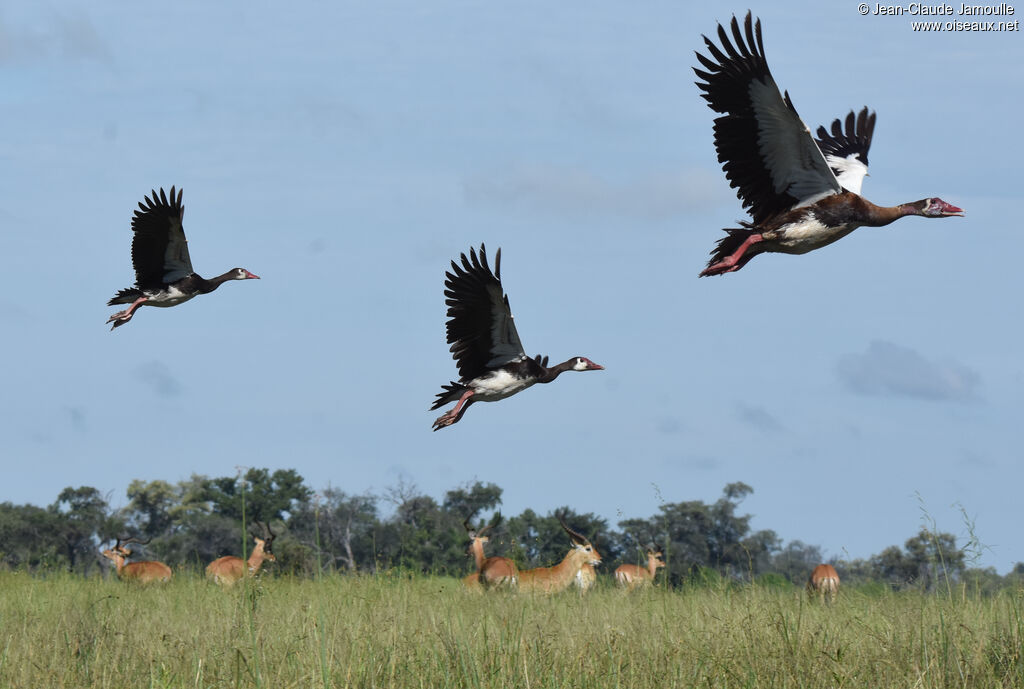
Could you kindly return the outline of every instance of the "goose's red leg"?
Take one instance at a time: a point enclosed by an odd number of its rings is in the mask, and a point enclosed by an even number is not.
[[[108,319],[107,323],[114,323],[111,329],[113,329],[130,321],[136,309],[149,299],[144,296],[137,299],[125,310],[115,313]]]
[[[436,419],[433,425],[433,430],[438,430],[444,427],[449,426],[455,423],[460,419],[461,415],[460,411],[464,411],[465,406],[469,405],[470,398],[474,393],[473,389],[468,389],[462,395],[454,408]]]
[[[747,250],[753,245],[763,241],[763,236],[759,233],[749,235],[740,246],[730,255],[717,263],[709,266],[702,271],[699,275],[700,277],[723,274],[739,270],[743,264],[739,262]]]

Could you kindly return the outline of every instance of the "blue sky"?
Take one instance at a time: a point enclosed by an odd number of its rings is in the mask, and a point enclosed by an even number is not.
[[[745,481],[756,490],[743,504],[757,527],[821,546],[828,556],[866,557],[917,533],[924,513],[964,541],[966,512],[986,549],[978,563],[1005,572],[1024,556],[1018,529],[1023,472],[1016,434],[1024,415],[1018,271],[1021,137],[1015,135],[1024,87],[1024,46],[1019,33],[913,33],[909,17],[859,16],[855,3],[772,2],[759,7],[769,65],[812,128],[867,104],[879,113],[864,196],[884,206],[937,195],[967,211],[967,217],[937,221],[909,218],[886,228],[863,228],[835,245],[802,257],[766,255],[725,278],[696,278],[721,230],[744,216],[714,157],[710,112],[693,84],[693,53],[730,13],[677,2],[367,3],[185,3],[150,8],[128,3],[25,3],[0,9],[0,94],[7,134],[1,147],[0,221],[7,263],[0,275],[0,315],[6,352],[0,408],[0,451],[5,472],[0,500],[48,505],[65,485],[94,485],[122,505],[129,481],[231,475],[239,465],[297,469],[312,487],[380,492],[404,479],[432,496],[476,478],[503,486],[505,513],[567,505],[617,519],[653,515],[660,501],[716,500],[726,482]],[[564,377],[497,404],[475,405],[457,426],[432,434],[432,398],[456,373],[444,337],[443,273],[450,259],[480,242],[503,249],[503,278],[526,350],[560,360],[586,355],[608,370]],[[196,271],[208,277],[240,265],[262,276],[170,310],[142,309],[128,326],[109,333],[107,299],[132,283],[130,213],[152,187],[184,186],[185,226]]]

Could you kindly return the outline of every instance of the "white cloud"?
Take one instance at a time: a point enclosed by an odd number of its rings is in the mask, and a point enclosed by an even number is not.
[[[679,418],[671,416],[664,416],[657,420],[655,427],[658,432],[668,434],[673,434],[678,433],[684,430],[684,425]]]
[[[168,398],[178,396],[181,391],[181,385],[164,363],[157,361],[151,361],[137,367],[134,372],[135,377],[150,387],[152,391],[161,397]]]
[[[978,397],[981,380],[977,372],[962,364],[954,361],[931,361],[915,350],[885,341],[872,341],[864,354],[844,354],[837,363],[837,374],[848,390],[859,394],[881,396],[898,396],[929,400],[971,401]]]
[[[54,15],[39,29],[16,26],[0,17],[0,64],[22,61],[32,62],[59,56],[69,60],[88,59],[108,63],[112,58],[107,44],[100,35],[92,21],[86,14],[79,10],[68,14]]]
[[[758,430],[769,432],[777,432],[784,429],[782,423],[772,414],[762,406],[754,406],[745,404],[741,402],[737,405],[736,414],[737,418],[742,422]]]
[[[63,56],[72,59],[90,59],[102,62],[109,62],[111,58],[111,53],[106,43],[97,31],[91,20],[83,12],[79,11],[71,15],[63,15],[55,17],[55,31]]]
[[[84,408],[80,406],[75,405],[73,406],[67,406],[63,409],[72,428],[76,431],[81,433],[86,431],[88,427],[86,413]]]
[[[43,40],[40,36],[27,33],[29,32],[15,30],[9,23],[0,18],[0,64],[9,63],[16,60],[32,58],[44,54]]]

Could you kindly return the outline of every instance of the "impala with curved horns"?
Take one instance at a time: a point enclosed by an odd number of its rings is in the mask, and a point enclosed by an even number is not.
[[[586,537],[568,527],[560,515],[559,522],[572,541],[573,547],[561,562],[551,567],[542,567],[520,571],[518,585],[521,590],[546,593],[553,593],[561,591],[572,585],[578,578],[582,579],[579,573],[585,564],[599,565],[602,558]]]
[[[471,590],[480,591],[479,571],[482,566],[485,559],[483,552],[483,543],[485,543],[490,539],[483,535],[490,527],[490,525],[482,527],[479,531],[475,531],[467,519],[464,520],[463,525],[469,535],[470,543],[467,553],[473,556],[476,571],[462,578],[462,582],[465,587]]]
[[[500,524],[502,520],[501,512],[497,512],[490,523],[478,530],[474,530],[467,519],[463,524],[471,540],[469,551],[474,556],[477,572],[469,575],[462,580],[467,587],[481,586],[487,588],[502,586],[514,587],[518,580],[518,569],[515,564],[510,558],[494,556],[488,558],[484,556],[483,544],[490,540],[486,533]]]
[[[807,588],[808,596],[813,599],[816,596],[824,602],[830,604],[835,601],[839,589],[840,581],[838,574],[833,566],[828,564],[820,564],[815,567],[810,576],[807,583]]]
[[[264,561],[277,561],[271,549],[272,542],[275,537],[268,524],[261,522],[255,522],[262,528],[264,539],[253,535],[255,545],[247,561],[235,556],[223,556],[210,563],[206,569],[206,576],[218,584],[229,586],[233,585],[245,576],[255,576]]]
[[[652,545],[645,548],[648,561],[646,567],[630,564],[620,565],[615,571],[616,583],[627,590],[632,590],[638,587],[652,584],[658,568],[665,567],[666,563],[661,559],[664,555]]]
[[[152,539],[141,541],[134,537],[126,537],[116,539],[116,545],[111,549],[102,551],[102,555],[114,562],[118,578],[123,581],[136,581],[142,583],[150,583],[154,582],[167,583],[172,579],[172,570],[166,564],[156,561],[145,561],[126,563],[126,559],[132,555],[132,549],[125,547],[130,543],[147,544]]]

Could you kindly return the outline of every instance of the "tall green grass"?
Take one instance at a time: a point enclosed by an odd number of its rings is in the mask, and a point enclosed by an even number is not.
[[[508,594],[484,595],[466,593],[455,579],[401,576],[325,577],[318,581],[265,578],[224,591],[198,577],[180,573],[169,586],[140,586],[96,578],[0,573],[0,686],[33,689],[48,687],[511,687],[717,687],[1024,687],[1022,599],[1012,593],[986,598],[894,594],[866,595],[844,589],[832,608],[809,602],[798,589],[724,585],[669,591],[656,588],[627,595],[602,586],[583,599],[573,592],[551,597]]]

